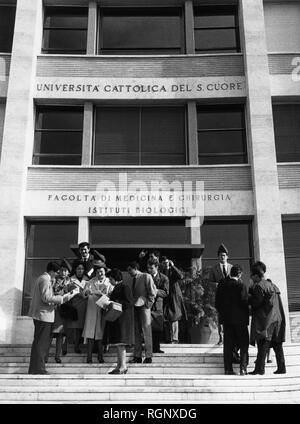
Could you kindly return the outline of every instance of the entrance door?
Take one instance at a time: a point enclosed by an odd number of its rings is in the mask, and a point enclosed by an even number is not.
[[[133,219],[113,219],[91,220],[90,227],[90,241],[91,245],[97,246],[107,259],[107,263],[110,268],[116,267],[122,270],[126,270],[129,262],[137,260],[139,252],[144,248],[149,251],[152,248],[159,250],[161,255],[165,255],[172,259],[177,266],[183,269],[188,269],[191,265],[191,261],[190,228],[186,227],[184,219],[144,219],[135,218]]]

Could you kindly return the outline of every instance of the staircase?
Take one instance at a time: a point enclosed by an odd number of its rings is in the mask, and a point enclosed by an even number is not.
[[[152,364],[128,364],[129,370],[127,374],[119,376],[106,374],[116,365],[116,354],[114,348],[104,355],[105,363],[100,365],[95,354],[93,364],[86,364],[86,355],[71,352],[62,358],[62,364],[56,364],[54,360],[54,347],[51,348],[47,370],[50,374],[45,376],[27,374],[30,355],[30,345],[0,345],[0,403],[163,403],[300,403],[300,344],[284,344],[287,369],[287,375],[274,375],[273,372],[276,368],[276,360],[272,352],[272,363],[266,365],[266,374],[262,376],[225,376],[223,372],[223,364],[222,347],[214,345],[165,345],[160,346],[166,353],[154,355]],[[250,348],[249,370],[253,369],[257,349]],[[133,354],[128,352],[128,361]],[[235,365],[236,373],[240,369]]]

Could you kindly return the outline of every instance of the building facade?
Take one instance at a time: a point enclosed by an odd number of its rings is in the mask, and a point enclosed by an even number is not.
[[[287,318],[287,339],[295,342],[300,340],[300,193],[300,1],[227,0],[92,0],[0,0],[0,255],[2,270],[0,277],[0,343],[29,343],[32,336],[32,322],[27,316],[33,281],[49,261],[65,257],[72,260],[78,242],[87,241],[106,255],[111,265],[124,267],[142,247],[157,246],[183,267],[192,263],[198,267],[212,264],[216,259],[218,246],[222,241],[230,249],[230,262],[241,263],[248,279],[251,261],[260,259],[266,263],[268,276],[280,287]],[[141,208],[132,216],[126,208],[110,208],[111,199],[98,199],[99,187],[104,182],[123,193],[138,182],[147,186],[154,182],[168,185],[202,182],[203,219],[176,208],[162,213],[154,208]]]

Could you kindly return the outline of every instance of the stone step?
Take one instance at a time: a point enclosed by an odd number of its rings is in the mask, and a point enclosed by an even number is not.
[[[198,375],[209,374],[223,374],[223,364],[211,364],[207,363],[199,364],[182,364],[178,363],[172,364],[128,364],[128,373],[149,374],[194,374]],[[79,374],[94,373],[105,374],[113,368],[113,364],[80,364],[64,363],[60,364],[50,363],[47,366],[47,371],[52,374]],[[0,374],[27,374],[28,370],[28,363],[0,363]],[[291,365],[287,363],[287,372],[291,375],[300,372],[300,364]],[[266,367],[266,373],[271,374],[276,369],[276,365],[268,364]],[[233,368],[237,371],[240,367],[236,364]],[[249,370],[253,369],[250,365]]]
[[[150,374],[146,377],[141,375],[131,375],[115,376],[94,374],[90,375],[49,375],[45,376],[15,375],[0,375],[0,403],[109,403],[172,403],[176,402],[185,403],[277,403],[300,403],[300,371],[297,376],[281,375],[248,376],[242,377],[238,376],[210,375],[199,376],[191,375],[160,375]]]
[[[49,375],[27,375],[31,345],[0,345],[0,403],[63,403],[144,403],[246,403],[300,403],[300,344],[285,344],[284,348],[287,366],[287,374],[274,376],[273,372],[276,368],[275,356],[272,351],[273,364],[266,364],[266,374],[262,376],[225,376],[223,372],[223,347],[214,345],[161,345],[166,354],[154,354],[152,364],[128,364],[128,374],[120,376],[106,374],[114,367],[116,360],[116,351],[113,346],[104,356],[106,364],[98,364],[96,354],[93,364],[85,364],[86,353],[78,354],[70,352],[62,358],[63,364],[56,364],[53,357],[55,349],[53,344],[47,367]],[[256,356],[256,348],[250,347],[249,371],[253,369]],[[237,373],[240,366],[234,364],[234,368]],[[128,354],[128,360],[132,355],[132,349]]]
[[[110,375],[88,374],[84,375],[78,374],[65,375],[67,374],[39,376],[41,375],[25,375],[16,374],[12,375],[0,375],[0,388],[14,390],[15,387],[30,387],[34,388],[41,387],[53,387],[57,388],[64,387],[71,387],[75,388],[80,387],[117,386],[122,387],[126,386],[169,387],[211,387],[215,389],[219,387],[225,387],[236,388],[245,387],[249,389],[262,386],[287,387],[295,386],[300,384],[300,374],[292,376],[288,374],[282,375],[266,374],[263,376],[253,376],[249,375],[244,377],[238,376],[212,375],[162,375],[148,374],[147,376],[136,374],[128,374],[120,376],[116,375]]]
[[[43,403],[47,401],[62,403],[74,402],[75,403],[84,402],[84,403],[97,401],[97,403],[104,402],[117,402],[121,401],[134,402],[161,402],[162,398],[166,402],[205,402],[209,401],[234,403],[235,400],[247,402],[250,401],[256,401],[260,403],[267,402],[271,398],[276,398],[276,402],[289,402],[294,401],[295,403],[300,401],[300,384],[290,389],[280,387],[274,390],[274,387],[266,387],[261,390],[257,390],[249,391],[248,389],[235,391],[231,390],[213,390],[202,388],[188,388],[184,387],[176,388],[135,388],[121,388],[110,390],[106,387],[104,390],[86,389],[83,391],[69,392],[65,391],[53,392],[34,391],[26,392],[12,392],[0,393],[0,402],[14,401],[19,403],[37,401]]]
[[[216,355],[193,354],[188,356],[168,354],[154,354],[152,359],[154,364],[210,364],[223,365],[223,355],[220,354]],[[23,356],[25,355],[12,356],[6,355],[4,356],[0,356],[0,366],[10,363],[16,364],[29,363],[30,359],[29,355]],[[66,356],[61,356],[62,364],[86,364],[86,355],[67,354]],[[289,365],[300,365],[300,355],[291,355],[286,355],[286,363]],[[104,354],[105,363],[112,364],[116,363],[117,358],[116,354]],[[257,357],[253,355],[249,357],[249,366],[254,366],[254,362]],[[49,357],[49,364],[56,363],[55,358],[52,352]],[[272,363],[266,365],[268,366],[272,366],[276,365],[276,358],[272,355]],[[93,360],[96,364],[98,356],[94,355]],[[132,354],[127,355],[128,361],[132,358]]]
[[[138,393],[166,393],[171,391],[174,393],[179,392],[188,393],[206,393],[212,390],[213,386],[203,387],[204,386],[192,387],[187,386],[175,387],[159,387],[157,386],[153,387],[143,386],[136,387],[132,386],[128,387],[124,387],[108,386],[104,387],[100,386],[96,387],[86,386],[77,386],[67,385],[59,388],[59,393],[68,394],[74,394],[76,391],[76,395],[88,393],[107,393],[108,390],[112,390],[121,393],[127,392]],[[254,390],[257,392],[278,392],[287,391],[291,392],[296,391],[300,391],[300,384],[295,384],[288,387],[286,386],[276,386],[276,391],[274,385],[250,386],[241,387],[236,382],[237,386],[226,386],[224,387],[220,386],[214,389],[214,393],[235,393],[237,388],[238,388],[239,393],[248,393]],[[21,394],[19,393],[28,394],[33,393],[33,388],[38,387],[39,394],[57,394],[57,387],[31,386],[23,386],[25,387],[1,388],[0,386],[0,399],[4,394]]]
[[[187,356],[192,357],[223,357],[223,349],[216,348],[208,352],[197,351],[195,352],[180,352],[170,351],[164,348],[161,349],[164,351],[164,356],[182,357],[186,358]],[[7,349],[0,352],[0,357],[19,356],[30,356],[30,348],[25,350],[21,349]],[[87,350],[85,346],[81,346],[81,355],[74,352],[73,348],[69,348],[67,355],[68,356],[80,357],[82,354],[86,355]],[[300,346],[299,350],[285,349],[284,353],[286,356],[293,355],[300,355]],[[112,346],[106,354],[106,356],[116,356],[116,350]],[[257,351],[255,348],[250,347],[249,352],[249,357],[256,357]],[[55,353],[55,346],[51,346],[50,351],[50,355]],[[133,350],[127,350],[127,356],[133,356]],[[271,350],[271,356],[275,356],[274,352],[275,351]],[[154,356],[161,355],[155,353]]]
[[[194,353],[201,354],[199,353],[208,354],[217,353],[221,354],[223,351],[223,346],[216,345],[210,344],[161,344],[161,349],[165,351],[165,353],[173,353],[190,354]],[[11,352],[26,353],[30,354],[31,344],[23,345],[11,344],[7,345],[4,344],[0,345],[0,355],[3,353]],[[284,344],[284,351],[286,355],[290,353],[296,354],[300,354],[300,343],[291,343],[289,344]],[[256,354],[256,348],[251,346],[250,347],[249,351],[251,355],[251,353]],[[113,346],[109,348],[112,353],[116,350]],[[50,348],[54,350],[54,342]],[[70,349],[73,349],[72,345],[69,345]],[[81,347],[85,350],[85,345]]]

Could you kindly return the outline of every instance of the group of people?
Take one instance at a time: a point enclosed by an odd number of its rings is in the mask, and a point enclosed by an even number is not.
[[[97,350],[99,363],[103,363],[103,345],[116,345],[118,357],[117,366],[109,373],[114,374],[123,374],[127,372],[126,363],[126,346],[134,346],[134,356],[130,363],[152,363],[152,353],[163,353],[160,346],[164,323],[164,317],[168,317],[170,324],[170,334],[171,342],[178,343],[178,322],[185,312],[183,298],[178,281],[184,276],[166,256],[160,257],[159,251],[141,251],[136,261],[128,264],[127,273],[123,273],[118,269],[109,269],[106,264],[106,258],[95,250],[97,258],[90,253],[89,243],[85,242],[79,244],[80,257],[71,264],[65,259],[59,265],[54,262],[48,263],[46,271],[36,280],[31,303],[28,315],[34,319],[34,339],[32,344],[29,374],[46,374],[45,364],[47,363],[49,351],[53,338],[56,337],[55,361],[61,364],[61,354],[67,354],[67,336],[72,329],[74,344],[74,351],[81,354],[80,343],[82,337],[87,345],[87,363],[92,363],[92,356],[95,346]],[[96,303],[103,296],[107,296],[111,302],[122,304],[122,315],[114,321],[106,321],[105,310]],[[143,344],[145,351],[145,357],[142,361]]]
[[[127,373],[126,356],[126,347],[133,347],[133,357],[129,363],[152,363],[152,353],[165,353],[159,348],[166,320],[169,324],[170,338],[171,343],[178,343],[179,320],[187,315],[179,282],[183,279],[183,274],[166,255],[161,257],[158,251],[141,251],[136,261],[129,262],[126,273],[122,273],[119,269],[108,269],[105,256],[96,251],[97,258],[91,254],[89,243],[85,242],[79,244],[80,257],[71,264],[65,258],[59,265],[53,261],[49,263],[45,272],[36,280],[29,312],[34,321],[34,339],[32,344],[29,374],[46,374],[45,364],[47,363],[50,346],[54,336],[56,340],[55,361],[61,363],[60,354],[67,354],[67,335],[72,331],[75,353],[81,353],[80,344],[82,338],[87,347],[87,363],[92,363],[92,353],[97,349],[99,364],[104,362],[103,354],[104,346],[113,345],[117,347],[117,365],[109,374],[123,374]],[[242,268],[238,265],[231,265],[228,261],[228,249],[222,244],[218,250],[218,262],[210,271],[210,283],[215,284],[216,292],[215,305],[218,312],[219,344],[223,343],[224,369],[226,375],[234,374],[233,363],[240,363],[240,375],[247,375],[249,343],[257,344],[258,350],[255,368],[250,374],[264,374],[266,357],[271,347],[274,349],[278,368],[276,374],[286,372],[282,343],[285,335],[285,319],[279,289],[271,281],[265,279],[266,265],[261,262],[254,263],[251,268],[251,279],[253,284],[249,288],[242,282]],[[102,296],[122,305],[122,314],[114,321],[109,321],[105,318],[106,312],[98,303]],[[250,312],[252,313],[250,337],[248,330]],[[141,357],[144,349],[145,359]]]
[[[223,328],[224,340],[223,346],[224,370],[226,375],[234,375],[233,363],[240,362],[240,375],[247,375],[248,357],[249,344],[257,345],[257,356],[254,370],[248,374],[255,375],[263,375],[265,371],[265,363],[271,346],[275,352],[277,367],[275,374],[285,374],[286,370],[284,354],[282,345],[285,340],[285,317],[279,289],[270,279],[265,279],[266,266],[263,262],[257,261],[251,266],[250,275],[253,284],[248,288],[242,281],[242,268],[238,265],[232,265],[228,263],[228,251],[225,246],[221,245],[219,251],[219,263],[213,270],[217,282],[216,297],[216,306],[219,316],[219,329]],[[248,329],[250,311],[252,316],[251,320],[250,335]],[[237,357],[240,349],[240,357]]]

